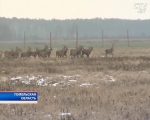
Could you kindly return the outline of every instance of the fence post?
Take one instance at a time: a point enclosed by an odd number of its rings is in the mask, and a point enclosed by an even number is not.
[[[129,38],[128,29],[127,32],[127,37],[128,43],[128,47],[130,47]]]
[[[78,48],[78,31],[76,31],[76,48]]]
[[[25,48],[25,30],[24,32],[24,50]]]

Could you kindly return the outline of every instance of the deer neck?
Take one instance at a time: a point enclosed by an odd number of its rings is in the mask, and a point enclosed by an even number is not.
[[[91,53],[92,49],[89,49],[89,53]]]

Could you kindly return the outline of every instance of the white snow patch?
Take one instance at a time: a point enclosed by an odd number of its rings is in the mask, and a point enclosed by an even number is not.
[[[29,78],[29,82],[30,80],[34,80],[38,77],[33,76]]]
[[[60,113],[61,116],[70,115],[72,114],[70,113]]]
[[[55,83],[53,84],[52,85],[52,86],[56,86],[60,83]]]
[[[21,77],[15,77],[17,78],[14,77],[10,79],[13,80],[21,80],[23,78]]]
[[[70,78],[74,76],[63,76],[64,79]]]
[[[36,84],[37,85],[43,85],[45,80],[42,78],[43,79],[39,79]]]
[[[110,80],[108,81],[113,82],[115,82],[116,81],[114,77],[113,76],[109,76]]]
[[[45,115],[44,117],[51,117],[50,113],[49,115]]]
[[[48,84],[46,83],[43,84],[43,85],[40,86],[48,86]]]
[[[29,84],[31,83],[28,81],[22,81],[22,83]]]
[[[78,86],[89,86],[93,84],[88,83],[83,83]]]
[[[82,75],[73,75],[76,77],[80,77]]]
[[[69,82],[76,82],[76,80],[69,80]]]

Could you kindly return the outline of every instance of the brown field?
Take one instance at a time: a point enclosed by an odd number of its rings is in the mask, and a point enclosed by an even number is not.
[[[116,43],[115,48],[115,58],[107,57],[109,58],[104,57],[105,54],[104,49],[111,47],[108,42],[103,49],[100,44],[98,48],[98,43],[88,42],[88,46],[85,45],[86,48],[91,45],[94,49],[90,55],[90,58],[60,58],[56,58],[55,55],[57,49],[62,47],[63,43],[61,41],[57,47],[57,42],[53,42],[55,46],[50,58],[42,58],[16,59],[12,59],[0,58],[0,90],[37,90],[39,94],[38,104],[25,105],[13,104],[0,104],[0,120],[150,120],[150,88],[149,90],[150,83],[150,49],[148,46],[149,42],[147,41],[142,44],[138,41],[129,48],[125,45],[121,43]],[[6,44],[9,46],[3,45],[7,43],[2,43],[2,50],[11,48],[10,47],[11,42]],[[65,44],[69,47],[75,47],[68,42]],[[38,44],[32,44],[33,49]],[[68,115],[63,115],[59,112],[70,114]],[[19,45],[14,43],[11,47]],[[41,49],[44,46],[40,45]],[[85,44],[83,41],[81,45]],[[67,54],[69,56],[69,50]]]

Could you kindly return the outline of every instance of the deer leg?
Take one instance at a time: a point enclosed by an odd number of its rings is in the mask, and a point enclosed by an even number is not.
[[[84,57],[84,53],[82,51],[81,57]]]

